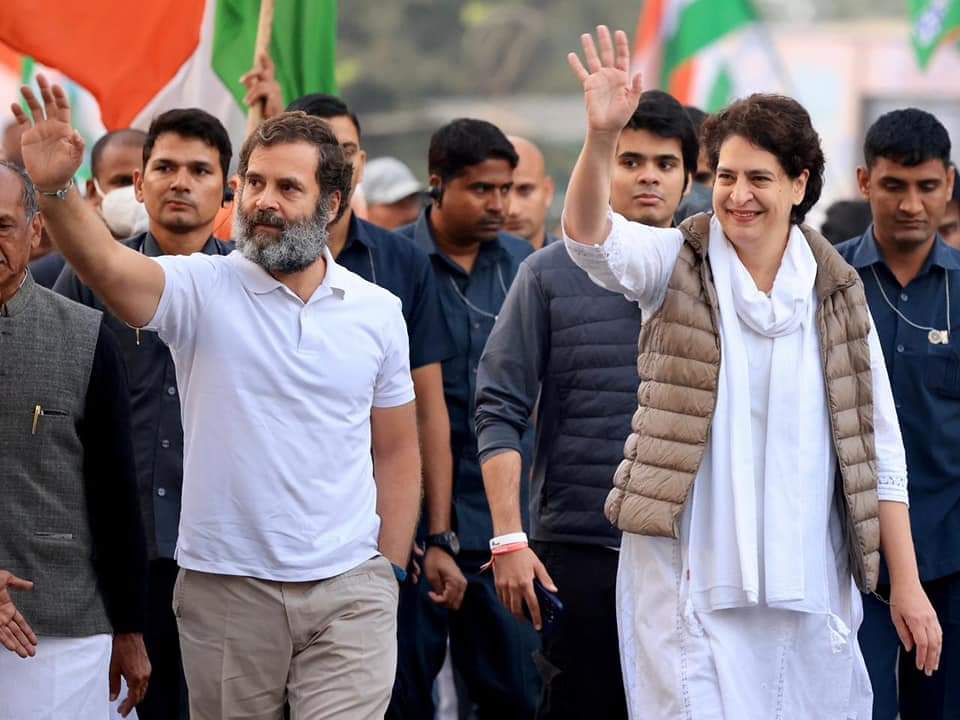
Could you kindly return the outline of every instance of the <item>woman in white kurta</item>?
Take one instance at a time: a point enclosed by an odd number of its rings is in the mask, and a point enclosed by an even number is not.
[[[708,147],[718,167],[707,253],[718,297],[721,362],[717,405],[706,450],[680,523],[679,540],[624,533],[618,575],[618,616],[624,681],[631,717],[726,720],[824,718],[864,720],[871,717],[872,693],[856,637],[862,614],[860,595],[853,580],[835,494],[837,460],[830,428],[816,320],[816,262],[798,224],[819,195],[824,160],[806,112],[792,100],[768,97],[746,99],[706,129]],[[659,230],[628,221],[607,210],[617,136],[639,99],[639,81],[629,81],[627,36],[617,33],[616,51],[607,28],[599,28],[599,56],[589,35],[583,38],[588,71],[572,53],[569,61],[584,84],[588,118],[587,140],[571,178],[564,210],[565,243],[572,258],[599,284],[638,302],[647,317],[659,309],[684,240],[679,230]],[[892,578],[891,611],[907,650],[917,644],[917,665],[929,673],[937,668],[941,634],[937,619],[919,583],[907,515],[907,469],[892,396],[876,334],[869,334],[882,547]]]

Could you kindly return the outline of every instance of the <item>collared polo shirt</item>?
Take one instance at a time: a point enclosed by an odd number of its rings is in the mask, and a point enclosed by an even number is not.
[[[428,255],[419,247],[401,235],[360,219],[353,215],[348,226],[347,242],[337,258],[337,263],[375,284],[388,290],[400,299],[410,341],[410,360],[411,370],[452,358],[456,352],[443,319],[436,283]]]
[[[180,401],[174,364],[169,350],[154,332],[133,329],[113,315],[102,300],[80,281],[73,269],[68,266],[63,270],[53,289],[68,298],[102,311],[105,323],[117,339],[128,371],[134,452],[137,469],[138,490],[150,557],[174,559],[180,515],[183,468],[183,436]],[[149,257],[165,255],[151,233],[143,233],[122,242],[127,246]],[[211,237],[199,252],[208,255],[229,255],[234,243],[225,243]]]
[[[376,489],[372,468],[370,416],[372,409],[405,405],[414,399],[408,356],[408,342],[399,299],[336,264],[326,250],[327,270],[323,282],[306,302],[237,251],[224,258],[200,255],[155,258],[165,272],[166,284],[150,329],[156,329],[173,354],[182,401],[185,445],[183,499],[176,561],[183,567],[199,571],[280,581],[319,580],[345,572],[377,554],[380,519],[376,513]]]
[[[922,580],[931,580],[960,571],[960,251],[948,247],[938,235],[921,271],[907,286],[902,288],[884,261],[871,227],[864,235],[837,246],[837,250],[859,272],[883,351],[905,446],[908,470],[911,525]],[[928,338],[929,331],[913,327],[907,320],[917,325],[949,331],[949,344],[932,344]],[[890,582],[884,565],[880,582]],[[950,289],[950,306],[946,305],[948,277]]]
[[[437,284],[443,317],[455,349],[455,355],[443,363],[444,391],[451,423],[451,445],[454,461],[454,517],[462,548],[469,550],[485,550],[492,535],[492,521],[485,493],[478,459],[475,417],[477,372],[482,351],[522,260],[532,253],[532,247],[523,239],[501,232],[495,240],[482,244],[473,269],[468,273],[442,252],[434,241],[428,210],[424,211],[416,223],[399,230],[400,234],[412,241],[429,256]],[[529,460],[530,437],[524,444],[524,459]],[[526,502],[521,508],[526,518]]]

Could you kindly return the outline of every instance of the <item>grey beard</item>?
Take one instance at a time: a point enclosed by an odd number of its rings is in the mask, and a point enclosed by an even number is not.
[[[324,251],[329,235],[327,227],[327,203],[321,203],[313,217],[294,223],[286,223],[278,237],[272,237],[259,234],[254,229],[254,216],[247,217],[238,211],[235,224],[236,247],[244,257],[260,266],[269,274],[288,274],[302,271],[316,261]]]

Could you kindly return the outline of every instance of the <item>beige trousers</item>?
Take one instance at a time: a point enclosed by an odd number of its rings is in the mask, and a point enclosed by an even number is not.
[[[379,555],[342,575],[316,582],[286,583],[204,573],[181,569],[175,585],[173,605],[178,624],[192,720],[274,720],[281,718],[285,699],[289,702],[292,720],[381,720],[387,708],[395,676],[398,587],[390,562]]]

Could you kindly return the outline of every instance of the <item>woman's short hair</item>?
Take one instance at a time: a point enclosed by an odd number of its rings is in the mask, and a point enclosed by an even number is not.
[[[774,94],[753,94],[746,98],[738,100],[720,112],[710,116],[705,120],[700,136],[706,148],[711,168],[716,171],[722,144],[731,136],[740,136],[752,144],[774,155],[789,177],[798,178],[805,169],[809,172],[804,198],[791,210],[791,223],[802,224],[807,213],[818,201],[822,190],[825,161],[819,136],[813,127],[809,114],[801,104],[792,98]]]

